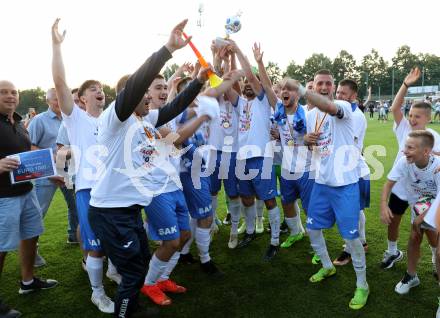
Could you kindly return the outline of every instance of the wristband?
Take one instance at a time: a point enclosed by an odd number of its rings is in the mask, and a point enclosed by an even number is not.
[[[403,80],[403,84],[408,90],[409,87]]]

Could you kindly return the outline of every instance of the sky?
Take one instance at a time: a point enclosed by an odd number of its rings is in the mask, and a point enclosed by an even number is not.
[[[2,12],[0,20],[2,39],[0,59],[0,79],[11,80],[20,90],[38,87],[46,89],[52,86],[51,69],[51,26],[56,17],[61,18],[59,29],[68,31],[62,48],[69,87],[78,87],[85,79],[96,79],[113,87],[121,76],[135,71],[149,55],[164,45],[173,26],[183,19],[188,18],[187,33],[193,36],[193,42],[207,59],[211,59],[209,47],[210,41],[216,37],[225,35],[224,25],[227,18],[241,11],[242,30],[232,36],[253,63],[251,46],[255,42],[260,42],[264,53],[264,62],[275,61],[284,70],[291,60],[299,64],[314,53],[323,53],[333,59],[342,48],[353,54],[358,62],[375,47],[388,62],[393,57],[398,47],[405,44],[409,45],[414,53],[422,52],[440,55],[439,34],[439,25],[440,0],[401,1],[365,0],[350,1],[346,0],[283,1],[279,0],[261,1],[235,0],[212,1],[190,0],[157,1],[135,0],[77,0],[73,1],[47,0],[15,0],[2,2]],[[174,53],[169,63],[195,62],[195,57],[190,48],[186,47]],[[199,4],[203,4],[202,27],[197,26]]]

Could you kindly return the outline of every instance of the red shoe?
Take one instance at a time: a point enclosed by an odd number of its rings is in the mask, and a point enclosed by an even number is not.
[[[158,287],[164,292],[179,293],[184,293],[188,290],[185,287],[178,285],[173,281],[171,279],[167,279],[169,280],[161,281],[157,282]]]
[[[144,285],[141,289],[141,293],[145,295],[151,299],[155,304],[163,306],[170,305],[171,303],[171,299],[163,293],[163,291],[159,288],[158,284],[154,284],[156,285]]]

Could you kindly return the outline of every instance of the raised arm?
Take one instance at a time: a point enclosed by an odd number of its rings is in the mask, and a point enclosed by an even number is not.
[[[368,95],[366,101],[365,100],[364,105],[366,108],[368,104],[371,100],[372,90],[371,85],[368,89]]]
[[[245,73],[245,75],[256,95],[258,96],[261,94],[263,89],[258,79],[252,72],[251,66],[248,59],[246,58],[238,46],[234,41],[230,40],[228,40],[231,44],[231,48],[232,52],[236,55],[239,61],[241,66]]]
[[[396,182],[395,181],[387,180],[384,185],[383,188],[381,196],[380,206],[381,212],[380,218],[382,222],[383,223],[388,225],[392,222],[393,215],[389,207],[388,206],[388,199],[390,194],[393,187]]]
[[[61,35],[58,30],[58,25],[60,20],[61,19],[57,18],[52,26],[52,47],[53,51],[52,62],[52,75],[57,96],[59,105],[62,111],[65,115],[69,115],[72,113],[74,102],[69,88],[66,82],[65,70],[61,50],[61,45],[64,40],[66,34],[66,30]]]
[[[182,36],[183,29],[188,21],[184,20],[173,28],[168,41],[160,50],[152,54],[140,68],[135,73],[131,75],[126,84],[125,89],[118,94],[115,103],[115,110],[118,117],[121,122],[127,120],[131,115],[143,97],[146,91],[151,84],[155,76],[160,72],[166,61],[172,57],[171,54],[175,51],[183,47],[188,43],[190,39],[184,40]]]
[[[337,115],[339,108],[334,102],[327,97],[321,95],[311,90],[307,89],[297,82],[295,81],[291,81],[292,86],[297,88],[299,93],[300,97],[305,97],[309,104],[315,105],[318,109],[331,115]]]
[[[199,73],[196,79],[190,82],[190,83],[181,93],[177,95],[175,99],[161,108],[159,110],[158,120],[155,127],[160,127],[174,118],[186,109],[197,96],[199,93],[205,82],[208,78],[208,70],[211,70],[211,67],[207,68],[202,68]]]
[[[272,88],[272,83],[267,73],[265,66],[263,62],[263,56],[264,52],[261,51],[261,47],[260,44],[254,43],[253,50],[254,57],[257,63],[258,67],[261,84],[265,92],[269,102],[272,108],[275,108],[275,106],[277,102],[277,97],[275,93]]]
[[[403,118],[403,113],[402,115],[401,107],[404,102],[404,98],[406,95],[409,87],[415,83],[419,80],[421,74],[420,69],[416,67],[411,70],[404,80],[398,92],[395,97],[391,106],[391,110],[393,114],[395,123],[398,126]]]
[[[235,71],[231,71],[223,76],[223,82],[218,86],[214,88],[209,88],[202,94],[204,95],[217,98],[218,97],[223,94],[232,89],[233,85],[242,77],[244,76],[244,72],[241,70],[233,70]]]

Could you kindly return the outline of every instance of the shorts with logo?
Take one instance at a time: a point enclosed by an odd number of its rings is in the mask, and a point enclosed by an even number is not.
[[[36,237],[42,234],[44,230],[43,225],[41,209],[34,189],[29,192],[19,196],[0,198],[0,252],[7,252],[17,250],[19,245],[20,241]]]
[[[89,211],[90,195],[91,189],[83,189],[76,192],[76,200],[78,216],[80,229],[80,233],[84,250],[89,251],[102,251],[100,240],[96,236],[90,225],[89,218]]]
[[[314,180],[309,178],[309,172],[304,172],[302,177],[294,178],[293,174],[291,180],[286,179],[281,176],[280,182],[281,196],[281,200],[283,204],[287,204],[295,202],[299,198],[301,199],[302,205],[305,211],[309,210],[308,209],[310,198],[314,183]]]
[[[272,158],[258,157],[250,158],[244,160],[237,160],[236,174],[239,181],[239,192],[241,196],[255,196],[261,200],[268,200],[276,197],[277,191],[275,169]],[[252,179],[254,173],[251,171],[251,175],[248,174],[250,170],[259,171]],[[242,175],[244,170],[244,176]]]
[[[336,222],[341,236],[345,239],[351,240],[359,237],[358,225],[359,221],[359,184],[355,183],[343,186],[333,187],[321,184],[315,183],[310,198],[310,203],[307,218],[307,229],[318,230],[331,228]]]
[[[229,197],[236,197],[239,195],[238,190],[238,180],[235,173],[236,161],[236,152],[227,153],[223,153],[223,157],[224,157],[226,161],[229,157],[229,163],[222,163],[222,156],[222,151],[217,151],[216,165],[215,169],[213,173],[210,177],[211,187],[211,193],[218,193],[221,188],[221,181],[223,180],[224,189],[226,193]]]
[[[174,240],[180,237],[180,231],[190,231],[188,210],[183,192],[180,190],[176,190],[176,191],[164,193],[154,197],[149,205],[144,208],[148,219],[148,231],[149,239],[162,241],[167,241]]]
[[[186,202],[188,207],[189,213],[193,219],[203,219],[213,215],[212,204],[211,192],[210,187],[210,177],[200,177],[200,189],[196,189],[193,182],[191,178],[191,173],[184,172],[180,173],[180,177],[182,184]]]

